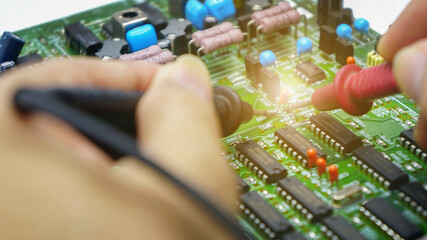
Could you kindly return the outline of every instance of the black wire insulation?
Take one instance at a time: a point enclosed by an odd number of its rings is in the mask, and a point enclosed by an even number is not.
[[[209,213],[226,229],[237,239],[250,239],[242,230],[235,218],[227,214],[219,207],[178,178],[143,155],[134,141],[128,136],[108,125],[92,117],[88,114],[67,104],[53,95],[42,90],[32,89],[22,89],[17,91],[14,97],[15,108],[23,113],[43,112],[48,113],[62,119],[103,149],[109,148],[118,154],[132,156],[138,159],[143,163],[162,175],[179,188],[191,198],[202,208]]]

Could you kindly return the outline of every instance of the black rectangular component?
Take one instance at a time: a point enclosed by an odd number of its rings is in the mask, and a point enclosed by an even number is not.
[[[361,139],[347,128],[327,113],[320,113],[316,115],[309,118],[310,125],[309,129],[317,135],[324,141],[332,147],[337,151],[341,153],[350,153],[355,149],[362,145]]]
[[[405,184],[409,181],[408,175],[395,165],[388,159],[384,157],[384,155],[377,151],[371,146],[363,146],[353,151],[354,156],[353,157],[356,165],[368,174],[372,174],[372,177],[375,178],[388,189],[396,189],[401,186]]]
[[[43,61],[43,58],[37,53],[33,53],[31,54],[25,55],[18,58],[16,62],[17,65],[25,65],[32,64],[38,62]]]
[[[238,25],[242,32],[248,32],[248,30],[247,26],[248,22],[252,20],[251,15],[252,14],[245,14],[247,15],[242,15],[238,17],[237,18]],[[255,35],[256,29],[256,27],[253,23],[250,27],[251,33],[252,33],[250,37],[253,38],[257,35]]]
[[[334,46],[335,48],[335,43],[337,36],[335,30],[330,27],[326,25],[322,25],[320,28],[320,33],[319,48],[324,52],[327,54],[333,54],[335,51]]]
[[[74,48],[80,55],[89,55],[93,56],[102,46],[101,40],[89,29],[79,22],[75,22],[64,27],[67,44]]]
[[[354,56],[354,49],[353,44],[341,38],[337,37],[336,39],[335,50],[335,57],[337,62],[342,65],[346,65],[346,61],[347,57],[352,56]]]
[[[256,217],[254,218],[249,217],[255,224],[259,226],[264,223],[265,227],[262,229],[266,235],[273,239],[277,238],[280,235],[289,231],[293,229],[292,225],[272,206],[257,192],[248,192],[240,196],[240,204],[239,206],[243,213],[249,216],[252,214]]]
[[[153,25],[157,32],[163,29],[167,26],[168,21],[167,19],[161,11],[150,3],[148,2],[144,2],[139,4],[136,4],[133,6],[138,8],[146,14],[148,18],[148,22]]]
[[[291,231],[291,232],[283,234],[279,239],[282,240],[306,240],[306,239],[303,234],[302,234],[299,232],[295,231]]]
[[[287,172],[285,168],[275,159],[262,148],[253,140],[250,140],[245,142],[237,144],[235,150],[236,148],[236,157],[243,163],[256,175],[263,181],[267,183],[275,182],[287,176]]]
[[[249,184],[245,181],[238,175],[236,173],[237,184],[237,188],[238,192],[243,193],[248,192],[250,188]]]
[[[276,131],[275,134],[276,143],[281,147],[289,154],[293,156],[299,163],[305,167],[308,167],[308,159],[307,150],[311,149],[315,149],[317,154],[318,158],[322,158],[326,159],[326,154],[320,150],[312,143],[306,138],[292,127],[288,126],[288,127],[283,128]]]
[[[349,240],[365,240],[366,238],[362,235],[361,235],[357,229],[356,229],[350,224],[340,215],[335,215],[337,216],[333,216],[325,218],[322,221],[323,227],[322,225],[321,229],[326,235],[327,236],[332,239]]]
[[[415,140],[414,135],[414,128],[410,128],[412,129],[408,129],[401,132],[400,137],[400,144],[403,146],[412,153],[425,162],[427,162],[427,153],[423,150],[422,149]]]
[[[166,28],[160,31],[160,38],[169,40],[171,43],[171,51],[176,55],[181,55],[188,52],[188,43],[191,39],[192,25],[190,21],[186,19],[180,18],[178,19],[170,19],[167,24]]]
[[[409,240],[422,236],[422,231],[414,224],[408,220],[398,211],[392,206],[382,198],[373,198],[361,206],[362,213],[366,215],[368,219],[372,221],[382,229],[390,229],[393,231],[384,231],[388,234],[395,239],[401,238]]]
[[[260,80],[262,84],[262,88],[265,93],[267,93],[268,96],[270,100],[275,101],[276,98],[279,97],[280,93],[280,80],[278,75],[270,69],[263,67],[260,72]]]
[[[112,37],[113,33],[113,25],[111,21],[110,21],[106,23],[105,22],[102,26],[102,30],[101,32],[105,37],[109,38]]]
[[[423,187],[420,183],[416,182],[411,182],[402,186],[400,190],[399,196],[411,207],[419,214],[425,219],[427,218],[427,190],[423,188]]]
[[[292,176],[281,180],[278,183],[276,191],[289,203],[299,211],[306,216],[307,220],[314,222],[316,222],[329,215],[332,213],[332,209],[325,203],[320,199],[308,188],[300,181],[296,177]],[[291,203],[294,199],[297,203],[295,204]]]
[[[297,64],[294,70],[298,77],[302,79],[305,83],[310,84],[323,80],[326,78],[325,72],[315,64],[308,60],[307,61]]]
[[[168,0],[169,12],[170,16],[174,17],[179,18],[185,17],[185,6],[188,0]]]
[[[248,54],[244,57],[246,70],[246,75],[248,79],[252,81],[252,85],[255,87],[257,87],[260,83],[260,71],[262,67],[261,63],[257,59],[252,56]]]

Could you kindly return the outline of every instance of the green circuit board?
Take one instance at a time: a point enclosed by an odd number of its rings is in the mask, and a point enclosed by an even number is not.
[[[212,84],[228,86],[235,90],[242,99],[252,105],[255,109],[275,111],[280,110],[275,117],[256,116],[250,122],[241,125],[235,133],[223,139],[225,159],[229,165],[250,187],[250,191],[256,191],[290,222],[295,230],[301,233],[308,239],[330,239],[322,231],[322,224],[310,222],[291,205],[284,201],[283,197],[276,193],[277,183],[266,184],[240,161],[236,158],[235,147],[237,143],[249,140],[254,140],[286,169],[289,176],[295,176],[319,198],[333,209],[332,215],[340,215],[367,239],[393,239],[361,213],[360,205],[376,196],[383,198],[402,214],[407,219],[421,229],[424,235],[427,234],[427,223],[425,218],[407,205],[399,196],[400,190],[389,190],[357,167],[354,162],[352,153],[341,155],[309,130],[308,124],[309,118],[320,113],[310,105],[285,112],[283,105],[279,108],[277,101],[271,100],[265,92],[253,86],[246,76],[244,57],[248,52],[244,45],[238,53],[239,46],[231,46],[201,57],[210,71]],[[425,190],[427,186],[426,162],[412,153],[400,144],[400,132],[414,127],[418,119],[420,110],[413,101],[403,95],[399,94],[375,101],[370,112],[360,117],[350,116],[342,110],[335,110],[328,113],[362,139],[363,145],[369,145],[385,155],[387,159],[409,175],[409,182],[419,182]],[[287,88],[290,92],[289,104],[296,104],[310,98],[313,91],[332,82],[336,73],[342,66],[335,61],[335,56],[323,53],[319,48],[319,27],[316,21],[317,17],[316,2],[306,0],[290,2],[308,17],[307,36],[313,41],[313,53],[297,58],[294,26],[288,34],[275,33],[261,35],[260,50],[272,50],[276,55],[277,63],[269,68],[280,77],[281,88]],[[37,52],[46,60],[56,57],[70,58],[79,52],[67,46],[64,31],[64,25],[79,21],[91,30],[102,40],[108,38],[101,33],[102,25],[109,21],[115,12],[132,7],[139,0],[125,0],[15,32],[27,42],[20,56]],[[293,127],[327,155],[327,164],[337,164],[339,171],[339,183],[331,186],[327,175],[318,176],[316,169],[306,169],[292,156],[279,147],[274,138],[275,131],[287,126]],[[369,39],[355,33],[353,37],[355,63],[364,69],[367,65],[367,54],[374,49],[378,34],[371,28]],[[327,79],[310,85],[304,83],[294,72],[295,66],[304,60],[310,60],[325,71]],[[361,197],[347,206],[338,206],[333,202],[332,195],[337,191],[354,184],[361,185]],[[241,225],[253,239],[268,239],[268,237],[244,215],[238,215]],[[150,2],[169,17],[168,0],[158,0]],[[298,24],[298,38],[304,35],[304,24]],[[257,58],[258,51],[254,42],[251,54]],[[237,25],[235,18],[230,20]]]

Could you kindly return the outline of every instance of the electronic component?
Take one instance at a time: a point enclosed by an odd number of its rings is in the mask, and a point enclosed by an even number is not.
[[[309,118],[309,129],[329,145],[342,154],[351,152],[358,147],[362,145],[361,139],[348,129],[339,122],[332,117],[327,113],[320,113],[316,115]]]
[[[317,22],[319,25],[320,26],[326,25],[328,24],[328,20],[330,8],[330,0],[319,0],[317,4],[317,15],[318,17]]]
[[[267,67],[275,64],[276,58],[275,54],[271,51],[270,50],[266,50],[266,51],[261,52],[259,56],[259,61],[263,67]]]
[[[43,58],[37,53],[33,53],[31,54],[26,55],[19,57],[16,61],[16,65],[26,65],[33,64],[37,62],[43,61]]]
[[[249,14],[260,11],[270,8],[271,4],[269,0],[247,0],[246,2],[245,0],[244,10],[244,14]]]
[[[174,55],[180,55],[188,52],[188,40],[187,35],[191,35],[192,30],[192,26],[191,22],[182,18],[177,19],[173,19],[169,20],[166,28],[160,31],[161,38],[168,39],[171,43],[171,50]]]
[[[353,25],[353,19],[354,21],[353,12],[351,8],[344,8],[339,12],[341,13],[341,17],[342,23],[344,23],[350,26]]]
[[[366,62],[368,67],[371,67],[382,64],[386,61],[374,50],[372,50],[372,51],[368,53],[367,58],[367,62]]]
[[[310,53],[312,53],[312,41],[307,37],[302,37],[297,40],[297,56],[300,57],[301,55],[301,54],[309,52]]]
[[[248,28],[248,24],[252,19],[250,14],[245,14],[247,15],[244,15],[237,17],[237,22],[240,29],[244,32],[250,32],[254,33],[256,29],[255,25],[250,25],[249,31]],[[248,37],[252,38],[256,36],[253,33],[250,37],[248,34]]]
[[[14,68],[15,66],[15,62],[11,61],[7,61],[0,64],[0,73],[3,73],[9,70]]]
[[[163,50],[167,50],[171,51],[171,42],[169,40],[165,39],[162,39],[158,41],[157,45]]]
[[[352,29],[349,25],[342,23],[344,24],[340,24],[336,29],[337,36],[343,39],[345,39],[351,42],[353,41],[352,38]]]
[[[353,56],[349,56],[348,58],[347,56],[346,63],[349,64],[355,64],[355,60]]]
[[[299,22],[301,17],[298,11],[294,10],[289,10],[288,12],[284,13],[275,16],[263,18],[262,17],[260,26],[263,33],[268,33],[279,30]]]
[[[370,25],[368,21],[366,19],[362,18],[359,18],[354,21],[354,26],[355,30],[364,35],[369,36],[369,31]]]
[[[346,61],[347,57],[355,55],[354,54],[354,49],[353,44],[343,39],[338,37],[336,40],[335,51],[335,57],[337,62],[342,65],[346,65]]]
[[[338,182],[339,178],[339,171],[337,165],[333,164],[329,166],[328,167],[328,171],[331,184],[335,183],[333,182]]]
[[[320,199],[308,188],[300,181],[296,177],[292,176],[281,180],[278,182],[276,191],[279,194],[293,207],[299,211],[306,216],[307,220],[312,222],[316,222],[329,215],[332,213],[332,209],[325,203]]]
[[[206,54],[210,53],[218,49],[229,46],[235,44],[241,43],[243,40],[243,34],[240,29],[232,29],[232,30],[223,34],[208,38],[204,39],[201,43],[201,48],[203,53]]]
[[[351,225],[340,215],[335,215],[337,216],[331,216],[323,219],[321,229],[324,234],[331,239],[348,240],[362,240],[367,239],[362,235],[361,235],[357,229],[356,229]]]
[[[195,46],[200,47],[201,43],[204,39],[214,37],[228,32],[234,29],[233,23],[229,22],[225,22],[211,28],[193,33],[192,38],[192,40],[195,45]]]
[[[237,188],[238,192],[243,193],[248,192],[250,188],[249,184],[245,181],[239,176],[236,173],[237,184]]]
[[[218,24],[218,20],[214,17],[209,15],[207,16],[203,19],[203,29],[208,29],[213,27],[217,25]]]
[[[25,41],[19,36],[11,32],[5,31],[2,36],[0,40],[0,63],[11,61],[15,62],[17,59],[25,43]]]
[[[280,94],[280,80],[278,75],[273,71],[267,68],[263,67],[260,72],[260,80],[262,85],[262,89],[268,96],[270,100],[275,100]]]
[[[185,6],[188,0],[168,0],[168,6],[172,6],[170,7],[169,8],[169,12],[170,16],[177,18],[181,18],[185,16]]]
[[[392,163],[389,159],[385,158],[383,154],[379,152],[370,146],[363,146],[353,151],[353,158],[357,166],[382,184],[389,189],[396,189],[401,186],[405,184],[409,181],[408,175],[398,167]]]
[[[128,44],[125,40],[116,38],[112,39],[108,39],[103,41],[103,45],[102,47],[95,55],[100,58],[104,60],[117,59],[122,55],[127,53],[128,49]]]
[[[332,194],[332,201],[333,199],[332,205],[337,208],[344,207],[362,199],[363,195],[362,194],[362,187],[358,184],[353,184],[344,188],[340,189]]]
[[[233,0],[206,0],[204,3],[208,10],[210,15],[211,15],[218,19],[220,22],[225,20],[228,18],[232,17],[236,14],[236,10],[234,5]]]
[[[279,239],[282,240],[306,240],[306,237],[305,239],[304,235],[299,232],[295,231],[291,231],[282,235],[281,236]]]
[[[102,47],[102,43],[100,39],[89,29],[79,22],[75,22],[64,27],[66,40],[68,46],[70,46],[76,50],[80,55],[93,55]]]
[[[361,211],[367,218],[380,227],[380,228],[394,239],[415,239],[423,235],[422,234],[421,230],[414,224],[405,218],[403,215],[387,202],[383,199],[378,197],[370,200],[361,206]]]
[[[427,218],[427,191],[420,183],[416,182],[410,182],[410,183],[403,185],[400,189],[399,197],[401,197],[403,201],[404,201],[418,213],[425,219]]]
[[[117,38],[125,39],[127,32],[146,23],[148,19],[147,15],[138,8],[134,7],[132,8],[126,9],[115,13],[113,14],[111,19],[113,32],[112,37]]]
[[[237,144],[235,148],[236,150],[236,157],[255,174],[259,178],[266,183],[270,183],[275,182],[287,176],[287,172],[285,168],[275,159],[262,148],[253,140],[250,140],[245,142]]]
[[[262,66],[260,62],[255,58],[249,54],[244,57],[246,73],[246,77],[250,80],[251,80],[253,86],[257,87],[261,82],[260,79],[260,73]]]
[[[112,23],[113,22],[109,21],[108,22],[103,24],[102,26],[102,30],[101,32],[105,37],[110,38],[112,37],[113,33],[113,28]]]
[[[145,25],[135,28],[127,32],[126,37],[127,42],[129,43],[129,47],[131,52],[135,52],[144,49],[157,43],[157,36],[154,27],[150,24],[145,24]]]
[[[165,16],[159,9],[148,2],[143,2],[139,4],[135,4],[134,7],[138,8],[146,15],[148,19],[146,20],[152,25],[153,25],[157,32],[163,29],[167,26],[167,19]]]
[[[134,52],[129,54],[125,54],[121,56],[120,57],[119,59],[123,61],[133,61],[144,60],[148,58],[150,58],[159,54],[163,51],[162,50],[159,45],[154,45],[145,49]]]
[[[319,48],[324,52],[327,54],[332,54],[336,51],[335,50],[334,48],[337,35],[334,29],[326,25],[322,25],[320,28],[320,33]]]
[[[325,72],[319,67],[315,64],[313,63],[309,60],[308,60],[301,63],[297,64],[294,71],[300,79],[301,78],[307,84],[312,84],[318,81],[324,80],[326,77]]]
[[[322,174],[326,173],[326,169],[327,165],[326,160],[323,158],[318,158],[316,161],[316,162],[317,171],[320,178],[322,176]]]
[[[200,2],[197,0],[190,0],[186,3],[185,10],[185,15],[188,20],[193,24],[193,26],[200,30],[201,29],[203,29],[204,19],[208,14],[208,10],[205,5],[204,5]]]
[[[174,61],[174,55],[171,53],[173,52],[166,50],[168,51],[163,51],[159,54],[145,59],[142,61],[153,63],[159,64],[163,64]]]
[[[313,148],[309,148],[307,151],[308,162],[308,166],[309,168],[313,167],[316,163],[317,158],[318,159],[316,150]]]
[[[427,153],[419,146],[414,137],[414,128],[410,128],[412,129],[408,129],[401,132],[400,137],[400,144],[416,156],[425,162],[427,162]]]
[[[255,11],[251,16],[252,20],[254,21],[256,26],[260,26],[262,24],[262,20],[266,18],[276,16],[287,12],[292,9],[291,8],[290,4],[287,2],[279,2],[276,6],[259,11]]]
[[[326,154],[313,145],[308,139],[301,134],[292,127],[289,126],[284,128],[280,129],[275,132],[275,138],[278,145],[282,148],[290,155],[294,158],[302,165],[305,167],[309,167],[308,161],[309,157],[308,154],[308,150],[313,149],[315,153],[314,159],[316,159],[319,157],[326,158]]]
[[[287,232],[293,229],[292,225],[272,206],[257,192],[253,191],[251,192],[245,193],[240,196],[240,202],[239,207],[244,214],[254,223],[261,229],[262,229],[267,236],[274,239],[282,234]]]

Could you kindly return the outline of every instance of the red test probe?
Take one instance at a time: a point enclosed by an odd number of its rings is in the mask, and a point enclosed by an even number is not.
[[[314,107],[321,111],[326,111],[341,108],[348,113],[355,116],[359,116],[368,112],[372,106],[373,100],[395,94],[400,92],[392,72],[390,63],[387,63],[364,69],[354,64],[349,64],[341,68],[337,73],[335,77],[334,82],[326,86],[316,90],[313,94],[311,99]]]

